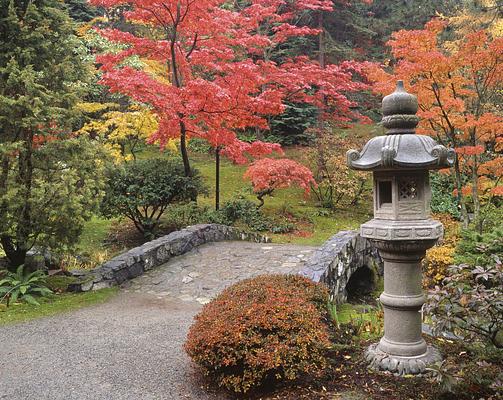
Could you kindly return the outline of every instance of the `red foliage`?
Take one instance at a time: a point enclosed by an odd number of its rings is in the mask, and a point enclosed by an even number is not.
[[[211,375],[219,385],[237,392],[245,392],[269,379],[280,380],[293,380],[304,374],[320,371],[325,364],[325,352],[329,344],[327,327],[324,322],[328,293],[326,288],[303,277],[292,275],[265,275],[242,281],[228,288],[210,303],[205,306],[190,329],[185,346],[187,353],[203,370],[206,375]]]
[[[252,127],[268,129],[267,116],[280,114],[284,109],[283,101],[304,102],[314,104],[324,111],[324,118],[343,123],[354,120],[359,115],[352,109],[353,103],[344,95],[365,87],[351,79],[354,71],[360,72],[360,65],[350,62],[328,66],[324,69],[317,63],[305,57],[287,60],[282,63],[272,62],[267,55],[270,50],[291,37],[317,34],[319,30],[292,25],[298,13],[307,9],[325,11],[332,9],[332,0],[254,0],[235,10],[230,10],[226,0],[90,0],[93,4],[105,7],[128,5],[130,11],[125,12],[126,19],[134,23],[143,23],[162,33],[163,39],[156,40],[112,29],[100,30],[101,35],[113,41],[127,44],[128,48],[116,54],[106,54],[97,58],[103,72],[101,83],[110,87],[111,92],[119,92],[151,106],[160,119],[159,129],[150,139],[164,146],[169,139],[190,136],[206,139],[212,146],[219,148],[234,161],[245,162],[244,152],[254,156],[268,154],[278,148],[263,144],[248,146],[236,137],[235,131]],[[171,77],[170,85],[147,73],[120,64],[133,54],[168,66]]]
[[[306,195],[310,193],[311,185],[316,185],[312,172],[306,167],[292,160],[286,159],[273,159],[265,158],[256,161],[248,168],[244,175],[245,178],[251,180],[254,192],[259,194],[264,193],[271,194],[275,189],[284,188],[296,185],[304,189]]]

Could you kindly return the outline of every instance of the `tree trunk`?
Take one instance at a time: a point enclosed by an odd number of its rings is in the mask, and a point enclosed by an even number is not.
[[[216,172],[215,179],[215,209],[217,212],[220,208],[220,148],[218,145],[215,149],[215,174]]]
[[[455,172],[455,183],[457,192],[457,196],[456,196],[461,208],[461,217],[463,224],[464,229],[468,228],[469,221],[468,216],[465,199],[462,193],[462,181],[460,167],[458,157],[456,157],[454,168]]]
[[[480,215],[480,201],[478,191],[478,163],[477,156],[475,155],[473,156],[472,177],[472,194],[474,210],[474,220],[476,224],[476,229],[478,229],[479,233],[482,233],[482,227]]]
[[[12,238],[6,236],[2,236],[0,240],[3,249],[9,261],[8,271],[15,272],[18,266],[23,265],[26,259],[27,249],[20,248],[16,247],[13,243]]]
[[[188,155],[187,146],[186,139],[187,141],[186,132],[186,127],[183,121],[180,121],[180,150],[183,162],[185,176],[189,177],[192,176],[192,171],[190,165],[190,161]]]

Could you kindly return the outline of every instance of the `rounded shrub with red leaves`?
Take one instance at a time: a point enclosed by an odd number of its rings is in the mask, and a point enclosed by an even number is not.
[[[226,289],[215,299],[204,307],[189,332],[185,349],[194,362],[200,366],[205,374],[214,378],[219,385],[235,392],[246,392],[267,382],[275,381],[294,380],[303,375],[320,373],[326,364],[326,351],[330,345],[326,317],[326,307],[328,299],[328,293],[325,287],[300,276],[290,275],[264,275],[255,278],[244,280]]]

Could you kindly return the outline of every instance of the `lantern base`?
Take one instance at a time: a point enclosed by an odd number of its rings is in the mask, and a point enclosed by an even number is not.
[[[427,367],[442,360],[440,353],[437,349],[432,346],[428,345],[425,353],[419,356],[407,357],[402,357],[386,353],[378,348],[378,343],[370,345],[365,354],[365,357],[369,364],[370,369],[381,371],[387,371],[399,376],[409,375],[424,376],[432,374],[427,369]]]

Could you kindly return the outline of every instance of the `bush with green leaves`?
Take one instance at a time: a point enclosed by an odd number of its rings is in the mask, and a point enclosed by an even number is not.
[[[44,272],[39,270],[29,273],[25,273],[23,264],[17,268],[15,273],[9,272],[7,276],[0,281],[0,303],[6,303],[7,307],[12,303],[21,300],[33,305],[40,305],[35,298],[35,296],[46,296],[53,293],[46,285],[46,276]]]
[[[490,265],[494,263],[494,257],[499,257],[499,259],[503,259],[503,227],[500,222],[500,226],[495,227],[491,231],[481,234],[474,230],[469,229],[462,232],[462,238],[457,245],[454,258],[455,263],[460,264],[467,264],[473,266],[486,265]]]
[[[430,292],[424,310],[431,318],[434,332],[438,334],[445,331],[449,331],[461,336],[466,340],[487,342],[499,348],[503,348],[503,266],[500,260],[496,258],[496,262],[489,266],[481,266],[473,267],[465,264],[450,267],[448,276],[444,278],[442,286],[437,286]]]
[[[192,176],[185,176],[183,164],[179,159],[156,158],[132,162],[113,168],[108,172],[106,192],[102,205],[102,213],[108,218],[123,216],[131,220],[139,231],[149,238],[155,235],[162,215],[170,204],[189,201],[205,190],[202,181],[196,170],[192,171]]]
[[[456,218],[460,218],[460,211],[458,202],[456,198],[453,194],[454,189],[454,185],[450,176],[438,172],[430,174],[430,182],[432,194],[431,202],[430,204],[432,212],[437,213],[446,213]]]

